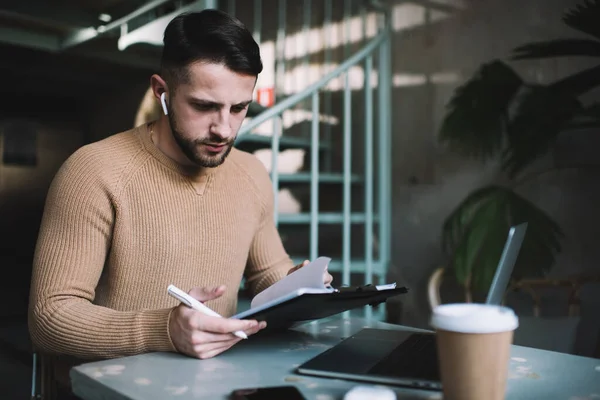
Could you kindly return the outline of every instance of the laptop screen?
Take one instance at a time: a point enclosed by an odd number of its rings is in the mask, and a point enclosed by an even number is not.
[[[495,274],[486,300],[486,304],[499,305],[501,304],[511,276],[527,229],[527,223],[524,223],[510,228],[508,236]]]

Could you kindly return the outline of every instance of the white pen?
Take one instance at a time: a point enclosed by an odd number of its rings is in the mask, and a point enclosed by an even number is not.
[[[170,295],[177,299],[184,304],[193,309],[202,312],[207,315],[215,317],[223,317],[217,313],[200,302],[191,296],[175,286],[171,284],[169,285],[167,290],[169,295]],[[237,331],[233,333],[238,337],[242,339],[246,339],[249,337],[242,331]]]

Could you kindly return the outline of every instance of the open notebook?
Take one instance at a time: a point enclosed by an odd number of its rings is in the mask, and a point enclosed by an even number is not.
[[[332,258],[320,257],[312,262],[288,275],[260,293],[251,300],[251,308],[232,317],[240,319],[251,317],[262,317],[266,320],[273,318],[281,320],[283,314],[285,319],[293,318],[287,312],[294,313],[299,320],[316,319],[352,308],[369,304],[370,299],[375,302],[384,301],[388,297],[406,292],[406,288],[396,289],[396,284],[374,286],[367,289],[359,288],[343,288],[338,289],[324,284],[323,277]],[[322,306],[322,310],[313,310],[315,306]]]
[[[324,257],[319,257],[314,261],[300,268],[269,287],[254,297],[251,302],[251,308],[255,308],[289,294],[299,289],[309,289],[313,293],[329,293],[334,291],[334,288],[325,286],[323,277],[332,258]]]

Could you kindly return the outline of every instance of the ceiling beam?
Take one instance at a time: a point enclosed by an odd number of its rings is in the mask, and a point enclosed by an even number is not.
[[[41,50],[55,52],[59,50],[61,41],[59,37],[55,35],[43,34],[19,28],[8,27],[0,26],[0,42],[7,44]]]
[[[167,24],[178,14],[191,11],[199,11],[204,9],[217,7],[217,0],[193,0],[187,4],[180,2],[174,2],[175,9],[168,13],[159,17],[155,15],[157,10],[162,6],[174,0],[152,0],[130,13],[107,24],[96,27],[90,27],[76,31],[66,37],[61,44],[64,49],[78,45],[114,30],[121,30],[121,38],[119,41],[119,48],[123,49],[134,43],[145,43],[162,46],[162,35]],[[138,27],[131,31],[128,24],[138,18],[142,18],[146,15],[152,17],[152,20]]]
[[[457,0],[453,2],[439,2],[432,0],[392,0],[392,4],[397,4],[410,3],[418,5],[431,10],[445,12],[450,13],[454,13],[463,9],[464,5],[462,0]],[[449,4],[453,3],[455,4]]]
[[[0,14],[11,18],[20,19],[24,19],[61,27],[76,28],[95,26],[102,23],[98,20],[99,15],[89,12],[77,7],[63,7],[57,6],[56,2],[44,0],[2,0],[0,7]]]
[[[61,42],[62,38],[58,35],[44,34],[24,29],[11,27],[12,28],[0,26],[0,43],[50,52],[55,53],[62,52]],[[72,53],[82,57],[107,61],[116,64],[136,68],[156,70],[158,61],[158,52],[156,57],[147,56],[125,52],[121,52],[117,50],[117,44],[115,39],[113,46],[114,51],[101,49],[98,45],[88,49],[78,49]]]
[[[38,33],[23,29],[15,28],[9,28],[0,26],[0,43],[55,53],[61,52],[61,39],[58,35],[54,35]],[[150,70],[156,70],[158,65],[159,57],[158,53],[155,57],[131,53],[125,51],[121,52],[117,50],[117,44],[115,40],[114,47],[114,51],[101,49],[97,46],[92,49],[77,49],[73,54],[86,58],[107,61],[113,64],[123,65],[128,67],[145,69]]]
[[[62,47],[66,48],[78,45],[84,42],[92,39],[102,34],[121,27],[122,26],[127,26],[128,22],[146,13],[150,12],[166,3],[170,2],[172,0],[152,0],[125,16],[111,22],[105,25],[102,25],[97,28],[91,27],[85,30],[77,31],[66,37],[62,43]]]

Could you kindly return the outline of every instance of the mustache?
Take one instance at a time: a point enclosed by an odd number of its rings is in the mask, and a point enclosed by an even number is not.
[[[199,144],[200,144],[212,146],[220,146],[233,144],[234,140],[234,138],[233,138],[223,141],[216,141],[212,139],[202,139],[198,140],[194,143]]]

